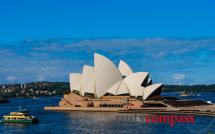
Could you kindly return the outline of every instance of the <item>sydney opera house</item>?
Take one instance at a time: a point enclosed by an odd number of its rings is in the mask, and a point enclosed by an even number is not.
[[[103,56],[95,53],[94,58],[94,67],[90,66],[84,65],[82,73],[71,73],[70,76],[70,84],[71,92],[75,92],[81,95],[82,96],[87,96],[87,94],[91,95],[93,97],[99,98],[105,95],[120,96],[126,96],[124,95],[132,96],[137,98],[141,98],[141,100],[145,100],[154,95],[159,95],[161,90],[162,84],[152,84],[152,80],[148,78],[150,77],[148,72],[138,72],[134,73],[131,69],[124,61],[120,61],[118,68],[113,64],[110,60]]]
[[[148,72],[134,72],[125,61],[120,61],[118,67],[115,66],[113,62],[104,56],[96,53],[94,55],[94,67],[92,66],[84,65],[82,73],[70,73],[70,87],[71,93],[63,96],[65,97],[60,101],[60,106],[86,107],[129,107],[138,108],[143,107],[143,102],[147,100],[161,99],[162,97],[160,95],[162,88],[163,84],[153,84]]]

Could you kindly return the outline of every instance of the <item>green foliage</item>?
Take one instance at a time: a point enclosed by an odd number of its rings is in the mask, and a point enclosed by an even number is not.
[[[163,92],[180,92],[185,91],[200,92],[215,92],[215,84],[211,84],[213,85],[164,85]]]

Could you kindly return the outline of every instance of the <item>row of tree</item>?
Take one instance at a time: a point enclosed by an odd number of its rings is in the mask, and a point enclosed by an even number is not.
[[[201,92],[215,92],[215,84],[211,84],[213,85],[164,85],[163,92],[179,92],[186,91]]]

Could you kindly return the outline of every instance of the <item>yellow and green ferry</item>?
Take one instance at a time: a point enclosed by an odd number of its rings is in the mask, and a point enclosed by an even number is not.
[[[1,119],[0,123],[38,123],[39,121],[39,119],[34,117],[34,116],[29,115],[28,110],[21,110],[17,112],[12,112],[8,115],[4,115],[2,121]]]

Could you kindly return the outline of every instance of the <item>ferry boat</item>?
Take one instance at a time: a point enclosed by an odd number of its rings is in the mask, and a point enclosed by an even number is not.
[[[29,115],[29,111],[27,110],[20,110],[17,112],[12,112],[8,115],[3,116],[3,118],[0,122],[1,123],[38,123],[39,121],[39,119],[34,117],[34,116]]]
[[[190,91],[192,92],[184,91],[180,93],[180,96],[185,97],[192,97],[199,96],[201,94],[192,93],[194,92]]]

